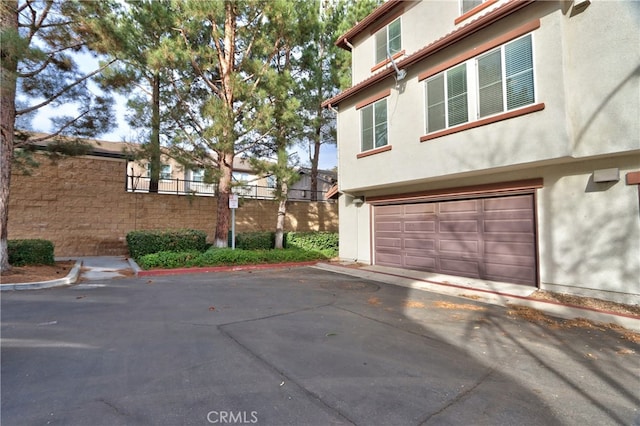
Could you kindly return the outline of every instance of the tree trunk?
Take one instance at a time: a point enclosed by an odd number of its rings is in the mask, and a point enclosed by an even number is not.
[[[228,246],[228,234],[230,222],[229,196],[231,193],[231,187],[233,167],[233,161],[234,157],[233,153],[219,153],[219,165],[221,174],[218,184],[218,194],[217,214],[215,236],[214,246],[220,248]]]
[[[318,167],[320,151],[321,143],[321,125],[319,119],[318,122],[315,134],[314,147],[313,155],[311,159],[311,182],[310,186],[311,196],[311,201],[318,201]],[[322,114],[319,111],[318,114]]]
[[[149,159],[150,175],[149,192],[157,193],[159,188],[159,183],[161,168],[160,134],[160,76],[158,71],[155,71],[153,76],[152,87],[153,85],[152,96],[152,112],[151,133],[150,146],[151,158]]]
[[[7,244],[8,238],[8,225],[9,203],[11,172],[14,144],[15,119],[16,115],[15,105],[17,70],[18,54],[16,41],[9,38],[3,40],[0,50],[1,63],[0,76],[0,174],[0,271],[4,272],[10,269]],[[4,33],[5,37],[9,34],[17,38],[18,28],[17,1],[4,1],[0,2],[0,30]]]
[[[281,195],[278,207],[276,227],[275,238],[275,242],[274,249],[284,249],[284,228],[286,216],[287,209],[288,191],[288,186],[286,182],[282,182]]]

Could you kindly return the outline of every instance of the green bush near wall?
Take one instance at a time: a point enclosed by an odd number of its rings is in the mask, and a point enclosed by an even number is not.
[[[248,232],[236,235],[236,248],[247,250],[266,250],[274,248],[275,240],[275,232]]]
[[[54,253],[54,245],[51,241],[40,239],[22,239],[18,240],[8,240],[8,258],[10,264],[14,266],[35,265],[51,265],[55,264]]]
[[[291,232],[286,234],[286,246],[288,247],[306,250],[314,250],[326,252],[327,251],[334,251],[337,255],[339,244],[339,237],[338,233],[326,232]]]
[[[195,251],[202,252],[207,249],[206,237],[206,233],[202,231],[189,229],[182,229],[180,230],[142,230],[129,232],[126,237],[128,247],[130,256],[137,260],[143,256],[154,253],[167,251],[176,252],[186,252]]]
[[[189,252],[162,252],[145,255],[136,261],[142,269],[162,268],[197,267],[239,265],[251,265],[258,264],[299,262],[321,260],[327,259],[325,255],[317,251],[308,251],[297,249],[271,250],[248,250],[224,248],[211,248],[203,253],[193,251]]]

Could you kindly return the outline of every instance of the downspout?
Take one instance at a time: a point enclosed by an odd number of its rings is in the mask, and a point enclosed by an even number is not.
[[[343,40],[344,44],[348,46],[349,47],[352,52],[354,48],[354,47],[348,40],[346,37]]]

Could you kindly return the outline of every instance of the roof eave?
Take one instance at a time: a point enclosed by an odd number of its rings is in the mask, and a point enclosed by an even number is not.
[[[451,45],[476,32],[511,14],[536,1],[537,0],[511,0],[511,1],[465,25],[454,30],[450,33],[433,42],[398,62],[396,66],[400,69],[404,69]],[[390,67],[383,70],[354,86],[325,101],[320,105],[324,108],[329,108],[337,106],[341,102],[378,83],[387,78],[395,73],[395,69]]]

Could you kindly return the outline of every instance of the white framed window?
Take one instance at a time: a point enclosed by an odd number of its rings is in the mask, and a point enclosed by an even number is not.
[[[191,173],[191,181],[196,182],[204,182],[204,177],[205,173],[204,169],[198,169],[196,170],[192,170]]]
[[[160,179],[163,180],[168,180],[172,179],[172,174],[171,165],[163,164],[161,165],[160,174]],[[146,177],[150,178],[151,176],[151,167],[150,163],[146,163]]]
[[[426,80],[425,89],[427,120],[427,133],[443,129],[465,123],[469,120],[469,110],[467,76],[467,64],[463,63]]]
[[[460,13],[461,15],[471,10],[477,6],[483,3],[488,0],[460,0],[460,7],[461,11]]]
[[[387,127],[387,100],[383,99],[364,107],[360,110],[361,120],[361,151],[365,151],[384,146],[388,144]]]
[[[402,46],[401,27],[401,19],[399,17],[380,30],[375,35],[375,41],[376,51],[375,60],[377,64],[386,60],[388,56],[388,52],[392,55],[401,51]]]
[[[480,118],[499,113],[512,110],[535,102],[532,38],[530,34],[504,45],[477,58],[478,104],[478,117]]]
[[[427,134],[534,104],[536,99],[535,90],[533,56],[533,41],[531,33],[521,37],[493,49],[476,57],[470,58],[448,69],[426,78],[425,83],[425,126]]]

